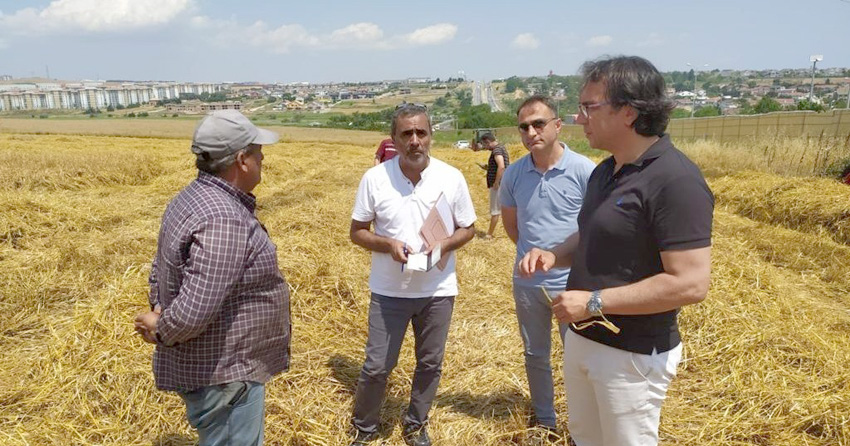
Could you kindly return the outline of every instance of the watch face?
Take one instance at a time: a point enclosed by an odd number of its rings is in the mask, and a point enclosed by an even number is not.
[[[602,302],[598,292],[592,292],[590,299],[587,304],[587,309],[589,313],[593,315],[597,315],[601,314],[602,306]]]

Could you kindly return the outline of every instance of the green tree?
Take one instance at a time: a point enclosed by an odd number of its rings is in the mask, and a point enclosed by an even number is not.
[[[512,93],[519,89],[524,88],[524,84],[517,76],[512,76],[506,80],[505,87],[505,93]]]
[[[199,95],[199,99],[204,102],[223,102],[227,100],[227,98],[225,94],[221,92],[214,93],[210,94],[211,93],[204,92]]]
[[[692,86],[692,84],[688,82],[682,81],[677,81],[672,83],[673,87],[674,88],[676,92],[687,91],[689,91]]]
[[[754,113],[759,114],[774,112],[782,110],[782,106],[779,102],[772,98],[765,95],[756,105],[754,108]]]
[[[721,88],[716,84],[710,81],[706,81],[706,82],[702,84],[701,89],[705,90],[707,96],[712,97],[721,95]]]
[[[690,111],[685,109],[679,108],[675,108],[671,113],[670,118],[672,119],[689,118],[690,116]]]
[[[741,115],[749,115],[756,114],[752,106],[746,98],[742,98],[737,101],[738,107],[738,113]]]
[[[710,106],[706,106],[698,108],[694,113],[694,117],[706,117],[719,116],[722,114],[720,108],[714,104]]]
[[[492,112],[488,104],[482,104],[482,105],[462,107],[458,114],[458,126],[461,128],[485,128],[510,127],[516,125],[516,119],[511,113],[505,112]]]
[[[796,110],[809,110],[819,112],[826,111],[822,104],[812,101],[807,100],[809,99],[803,99],[798,102],[796,106]]]
[[[357,112],[350,115],[339,114],[330,116],[328,121],[327,126],[331,127],[379,131],[388,131],[389,125],[394,109],[386,109],[378,112],[368,113],[363,113]]]

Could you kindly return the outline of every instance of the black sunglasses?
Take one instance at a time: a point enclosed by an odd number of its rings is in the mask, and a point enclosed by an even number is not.
[[[517,127],[523,132],[527,132],[530,127],[534,127],[538,131],[542,130],[551,122],[559,118],[554,116],[553,118],[546,120],[541,119],[535,120],[530,123],[520,123]]]

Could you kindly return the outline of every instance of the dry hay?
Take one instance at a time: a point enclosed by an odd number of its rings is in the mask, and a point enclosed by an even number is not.
[[[124,136],[147,138],[170,138],[191,139],[195,127],[200,117],[196,119],[162,119],[154,118],[136,119],[114,118],[84,119],[37,119],[17,118],[0,120],[0,134],[52,134]],[[379,132],[320,128],[313,128],[286,126],[263,126],[278,131],[283,142],[308,142],[315,141],[352,144],[376,144],[384,137]]]
[[[850,188],[834,180],[822,178],[806,177],[785,177],[759,172],[742,172],[737,174],[717,179],[711,182],[711,186],[719,202],[731,211],[752,219],[803,231],[826,235],[841,243],[850,243]]]
[[[155,391],[150,370],[151,345],[143,344],[132,330],[132,316],[146,307],[146,276],[161,214],[167,201],[194,176],[185,140],[43,136],[0,135],[0,152],[9,160],[22,159],[14,180],[0,179],[0,327],[0,443],[10,445],[78,444],[82,445],[193,444],[195,437],[185,421],[182,403],[176,395]],[[661,428],[663,445],[850,445],[848,378],[850,343],[846,293],[849,279],[829,263],[850,258],[847,247],[813,234],[802,234],[741,218],[720,209],[716,219],[712,287],[708,300],[681,312],[686,355],[665,407]],[[292,290],[293,334],[293,370],[274,379],[268,387],[266,438],[269,445],[344,445],[353,394],[366,336],[368,253],[349,243],[348,228],[354,192],[362,172],[371,164],[373,145],[318,143],[287,143],[265,148],[264,181],[258,189],[259,213],[279,248],[279,259]],[[495,241],[472,240],[457,256],[461,294],[457,299],[442,381],[432,416],[432,437],[444,445],[512,445],[524,443],[528,400],[520,342],[509,288],[513,247],[501,231]],[[381,430],[386,444],[401,444],[398,424],[406,407],[414,361],[409,337],[389,386]],[[435,155],[460,168],[467,177],[477,209],[487,210],[483,173],[474,163],[483,156],[466,151],[434,150]],[[566,414],[557,348],[553,355],[557,410]],[[128,169],[119,159],[137,167],[150,162],[154,171]],[[61,161],[47,168],[50,153],[62,152]],[[485,228],[490,217],[481,213],[476,227]],[[78,176],[54,173],[76,171],[91,181],[74,180]]]
[[[759,137],[747,138],[737,141],[723,143],[705,139],[677,142],[682,150],[703,169],[704,174],[709,177],[717,177],[743,171],[759,171],[791,176],[806,176],[837,175],[850,160],[850,138],[839,138],[825,137],[817,138],[795,137],[784,137],[777,135],[773,137]]]
[[[850,364],[850,339],[846,335],[850,322],[846,301],[826,284],[766,262],[759,251],[739,229],[749,224],[738,217],[718,210],[714,235],[712,285],[709,297],[704,303],[684,311],[680,320],[686,341],[687,358],[680,367],[680,377],[673,383],[662,428],[676,444],[783,445],[815,444],[846,445],[850,439],[850,376],[847,371]],[[680,428],[696,437],[684,437]]]

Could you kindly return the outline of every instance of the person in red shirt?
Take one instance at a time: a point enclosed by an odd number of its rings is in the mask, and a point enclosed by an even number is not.
[[[392,138],[385,138],[380,144],[376,152],[374,161],[374,165],[377,165],[381,163],[389,160],[396,156],[397,153],[393,142]]]

